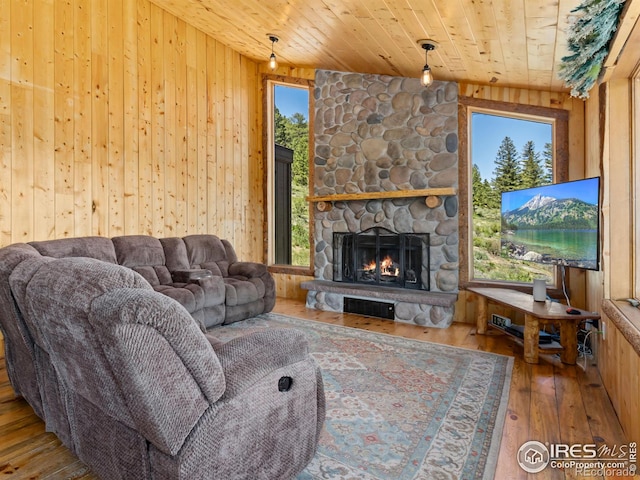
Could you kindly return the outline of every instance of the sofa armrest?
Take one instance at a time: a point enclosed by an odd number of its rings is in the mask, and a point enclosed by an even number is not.
[[[228,271],[230,276],[239,275],[244,276],[248,278],[257,277],[271,276],[265,264],[254,262],[234,262],[229,265]]]
[[[184,270],[175,270],[171,271],[172,278],[174,282],[181,283],[191,283],[198,282],[199,280],[213,276],[212,272],[210,270],[202,269],[186,269]]]
[[[230,276],[243,276],[249,279],[260,279],[264,287],[265,291],[263,299],[264,301],[264,306],[263,313],[271,311],[275,305],[276,291],[275,280],[265,264],[254,262],[239,262],[230,263],[228,271]]]
[[[221,400],[236,396],[260,381],[272,372],[281,368],[310,358],[308,352],[308,343],[303,333],[292,329],[274,329],[266,331],[257,332],[233,339],[225,343],[212,345],[224,372],[226,388]]]

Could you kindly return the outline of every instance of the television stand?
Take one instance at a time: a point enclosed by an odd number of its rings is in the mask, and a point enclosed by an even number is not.
[[[521,339],[498,327],[496,327],[523,345],[525,362],[532,364],[538,364],[539,353],[548,354],[560,354],[563,363],[575,366],[577,358],[577,336],[578,324],[585,320],[600,319],[600,314],[579,310],[579,314],[568,314],[566,310],[567,306],[559,303],[547,301],[543,302],[534,301],[532,295],[518,291],[504,288],[489,288],[471,287],[467,289],[478,297],[477,326],[477,334],[485,334],[489,326],[488,303],[491,302],[508,307],[516,311],[524,313],[525,319],[523,338]],[[549,324],[560,325],[560,344],[539,344],[539,335],[540,327]]]

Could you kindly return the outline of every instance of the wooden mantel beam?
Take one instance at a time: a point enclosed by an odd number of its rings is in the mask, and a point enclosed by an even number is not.
[[[457,191],[454,187],[447,187],[443,188],[433,188],[425,189],[403,190],[389,191],[371,192],[347,194],[336,194],[320,196],[309,196],[305,199],[310,203],[321,202],[351,201],[381,199],[406,198],[418,197],[443,196],[451,196],[456,195]]]

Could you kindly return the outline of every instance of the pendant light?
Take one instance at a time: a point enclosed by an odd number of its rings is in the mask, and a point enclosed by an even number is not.
[[[425,51],[425,64],[422,71],[421,80],[421,84],[426,87],[432,84],[434,79],[431,69],[428,64],[428,52],[436,49],[438,44],[432,40],[426,39],[422,39],[417,42]]]
[[[268,37],[272,44],[272,49],[271,54],[269,58],[269,66],[271,70],[276,70],[278,65],[276,57],[274,51],[274,44],[279,41],[279,39],[276,35],[270,34],[268,34]]]

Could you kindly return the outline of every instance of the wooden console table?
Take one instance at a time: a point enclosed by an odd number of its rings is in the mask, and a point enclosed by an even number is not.
[[[478,297],[477,334],[485,334],[488,326],[490,326],[487,307],[489,302],[506,306],[514,310],[524,313],[525,322],[523,340],[505,331],[505,333],[521,342],[524,348],[524,360],[531,364],[537,364],[539,353],[548,354],[560,353],[562,362],[566,364],[575,365],[577,358],[577,336],[578,324],[584,320],[595,319],[600,319],[600,314],[579,310],[580,314],[568,314],[566,305],[551,301],[539,302],[534,301],[532,295],[514,290],[502,288],[480,288],[472,287],[467,289]],[[539,345],[539,338],[540,326],[549,324],[560,324],[560,346],[547,348],[543,345]]]

